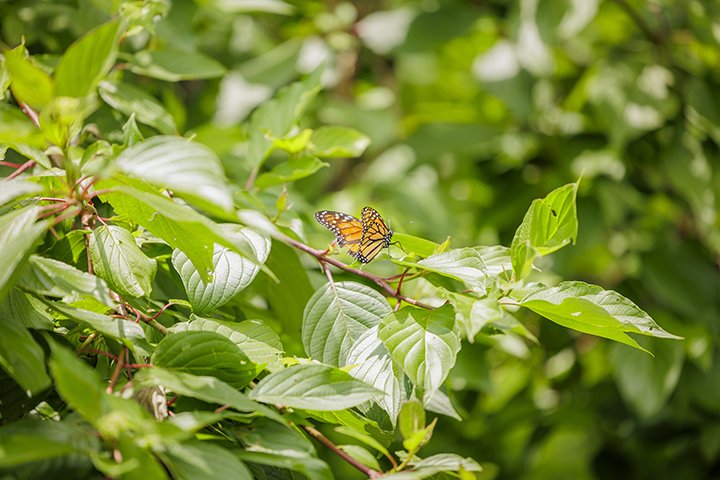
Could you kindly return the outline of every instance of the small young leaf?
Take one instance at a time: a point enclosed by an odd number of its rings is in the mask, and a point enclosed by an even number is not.
[[[321,411],[326,410],[342,410],[382,396],[382,392],[354,378],[346,372],[329,366],[318,364],[300,364],[271,374],[261,380],[251,394],[250,398],[265,403],[285,405],[290,407]]]
[[[452,306],[447,305],[430,311],[412,307],[405,307],[384,319],[380,325],[379,336],[395,361],[399,363],[417,389],[420,396],[438,389],[442,384],[454,363],[460,347],[460,339],[454,330],[455,324],[455,314]]]
[[[471,472],[481,472],[483,469],[475,460],[469,457],[464,458],[456,454],[448,453],[438,454],[420,460],[411,462],[409,463],[417,469],[440,469],[437,471],[447,471],[456,472],[462,469]]]
[[[395,232],[393,236],[393,241],[395,241],[407,252],[423,258],[428,257],[438,252],[440,245],[429,240],[399,232]]]
[[[312,150],[315,155],[321,158],[354,158],[362,155],[370,143],[370,139],[365,135],[354,129],[346,127],[334,126],[321,127],[314,131],[311,138]]]
[[[258,265],[226,247],[216,244],[214,246],[212,280],[205,283],[187,255],[177,249],[173,252],[172,261],[176,270],[180,275],[195,313],[200,314],[207,313],[220,307],[229,301],[248,286],[253,281],[259,270]],[[244,228],[234,224],[222,224],[218,226],[225,234],[226,238],[235,238],[238,244],[245,243],[253,253],[258,262],[264,263],[270,252],[270,240],[249,228]]]
[[[58,63],[55,72],[55,88],[57,96],[83,97],[93,92],[98,84],[107,74],[111,69],[117,55],[118,39],[121,29],[121,22],[117,19],[109,22],[90,31],[70,46],[65,52]]]
[[[140,297],[150,295],[157,268],[156,261],[147,257],[137,245],[135,239],[129,231],[121,227],[104,225],[95,229],[89,240],[89,249],[95,272],[100,277],[107,281],[111,288],[121,294],[134,297]]]
[[[319,361],[337,366],[347,364],[345,360],[350,349],[358,338],[369,329],[376,325],[392,311],[386,299],[372,288],[353,282],[341,282],[325,285],[316,291],[306,305],[302,330],[303,345],[308,356]]]
[[[534,200],[516,232],[511,245],[511,254],[514,274],[517,279],[525,278],[529,274],[532,267],[532,261],[536,255],[544,256],[553,252],[576,240],[578,227],[577,217],[576,198],[578,183],[572,183],[556,189],[548,194],[545,198]]]
[[[198,143],[181,137],[163,136],[155,136],[136,144],[122,152],[115,162],[124,173],[158,186],[172,190],[179,195],[183,195],[202,208],[209,208],[223,212],[230,212],[233,208],[233,199],[226,182],[223,170],[218,158],[210,149]]]
[[[426,420],[425,411],[421,402],[416,399],[411,399],[402,405],[402,406],[398,420],[398,426],[401,434],[404,439],[408,439],[414,436],[419,431],[423,430],[426,425]]]
[[[265,188],[275,185],[292,182],[309,176],[322,168],[327,166],[328,164],[312,156],[304,156],[299,158],[291,159],[276,166],[269,172],[261,174],[256,181],[256,186],[260,188]]]
[[[217,378],[236,388],[241,388],[247,385],[258,373],[258,369],[236,345],[226,337],[213,332],[188,331],[169,334],[157,346],[152,358],[152,363],[157,366],[172,370],[190,373],[194,375],[209,375]]]

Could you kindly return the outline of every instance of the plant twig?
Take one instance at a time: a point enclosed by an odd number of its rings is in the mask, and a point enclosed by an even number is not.
[[[19,102],[19,105],[24,113],[25,113],[35,126],[35,127],[40,128],[39,118],[37,113],[27,104],[24,102]]]
[[[114,370],[108,385],[106,389],[107,393],[112,393],[116,382],[122,369],[125,362],[125,358],[128,353],[128,348],[124,347],[117,359],[115,370]]]
[[[311,426],[307,425],[303,425],[302,427],[306,432],[343,459],[344,460],[371,479],[376,479],[381,477],[383,473],[372,469],[354,459],[342,450],[326,437],[318,430]]]
[[[26,170],[35,166],[36,162],[33,160],[29,160],[23,164],[16,169],[16,170],[6,177],[5,176],[5,180],[10,180],[17,177],[18,176]]]
[[[397,299],[418,307],[428,309],[435,308],[419,301],[405,296],[396,291],[384,278],[362,270],[351,267],[340,261],[326,255],[323,251],[317,250],[294,239],[287,237],[282,240],[290,245],[311,255],[318,259],[318,261],[328,263],[340,269],[372,281],[385,290],[391,296]]]

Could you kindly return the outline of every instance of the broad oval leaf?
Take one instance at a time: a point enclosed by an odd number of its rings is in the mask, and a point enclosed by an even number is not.
[[[0,365],[26,392],[29,396],[39,392],[50,385],[50,379],[45,370],[45,355],[43,349],[35,340],[24,324],[20,317],[7,316],[0,321]]]
[[[343,410],[380,397],[382,393],[369,385],[353,377],[347,372],[330,366],[318,364],[300,364],[271,374],[261,380],[250,395],[251,398],[264,403],[278,404],[296,408],[321,411]]]
[[[213,332],[188,331],[168,334],[158,345],[152,356],[152,363],[157,366],[171,370],[175,370],[196,375],[206,375],[213,376],[236,388],[245,387],[258,374],[258,369],[240,349],[228,338]]]
[[[329,165],[313,156],[301,156],[303,157],[291,159],[276,166],[269,172],[261,174],[257,179],[255,183],[260,188],[264,188],[275,185],[292,182],[309,176],[324,167]]]
[[[346,364],[345,360],[350,349],[358,338],[370,328],[379,324],[381,320],[391,313],[391,308],[385,298],[372,288],[353,282],[327,283],[317,290],[309,300],[305,309],[302,330],[303,345],[308,356],[321,362],[337,366]]]
[[[173,252],[172,259],[173,265],[180,275],[194,311],[199,314],[206,313],[218,308],[226,303],[249,285],[257,275],[259,268],[257,264],[224,246],[214,244],[212,279],[206,282],[202,278],[199,272],[186,254],[177,249]],[[269,239],[251,229],[230,224],[225,224],[218,227],[225,233],[226,238],[232,239],[239,244],[245,244],[259,262],[264,263],[269,254],[271,245]]]
[[[193,315],[191,322],[179,322],[169,329],[173,332],[192,331],[211,331],[226,337],[236,344],[239,349],[243,351],[254,364],[265,365],[278,362],[282,353],[282,345],[278,336],[273,330],[260,320],[247,320],[238,323],[206,319]]]
[[[52,100],[54,93],[54,84],[53,80],[47,72],[35,64],[28,54],[24,44],[13,49],[5,50],[3,53],[5,60],[5,67],[10,75],[10,88],[14,96],[17,101],[26,103],[37,110],[41,109]]]
[[[598,286],[576,281],[560,283],[556,288],[541,288],[527,295],[521,300],[520,304],[561,325],[583,332],[622,342],[643,350],[634,340],[624,333],[635,333],[662,338],[678,339],[682,338],[671,334],[662,329],[650,316],[631,301],[614,291],[605,290]]]
[[[3,205],[12,200],[41,192],[44,188],[40,185],[31,181],[19,180],[10,180],[4,179],[2,188],[0,191],[0,205]],[[0,135],[0,142],[4,143],[3,140]]]
[[[379,330],[379,337],[384,343],[394,360],[398,362],[418,390],[418,396],[429,394],[441,386],[455,362],[457,353],[460,349],[460,340],[455,330],[455,314],[452,306],[446,305],[433,310],[426,310],[413,307],[406,307],[387,317],[381,324]]]
[[[230,450],[210,442],[193,441],[180,443],[169,443],[164,456],[167,460],[167,465],[174,477],[183,480],[192,480],[202,478],[207,478],[247,480],[252,480],[253,476],[243,462],[234,456]]]
[[[221,164],[214,152],[203,145],[181,137],[167,136],[155,136],[136,144],[122,152],[116,160],[118,166],[124,173],[144,180],[152,184],[172,190],[178,194],[184,196],[201,207],[226,213],[233,210],[233,199],[226,182]]]
[[[321,158],[353,158],[362,155],[370,143],[369,137],[354,129],[346,127],[336,126],[323,126],[314,131],[311,138],[312,150],[315,155]]]
[[[152,284],[157,268],[156,261],[147,257],[137,245],[133,236],[128,230],[114,225],[108,226],[103,225],[95,229],[89,240],[89,249],[94,268],[97,275],[108,283],[112,289],[125,296],[140,297],[150,295],[152,288]]]
[[[383,398],[376,402],[382,409],[386,411],[393,425],[394,425],[401,408],[401,403],[405,397],[404,382],[404,376],[401,368],[392,358],[386,348],[378,337],[378,326],[374,326],[359,337],[348,352],[346,362],[347,366],[354,366],[348,371],[352,376],[376,388],[384,393]]]
[[[118,20],[113,20],[90,31],[69,47],[59,61],[55,73],[55,88],[57,96],[83,97],[91,93],[103,77],[110,71],[117,55],[118,39],[122,23]]]
[[[225,67],[214,59],[201,53],[169,49],[150,51],[145,50],[137,53],[130,59],[130,70],[141,75],[176,83],[181,80],[189,80],[220,77],[226,72]]]
[[[485,293],[486,273],[487,268],[480,253],[476,249],[470,248],[460,248],[437,254],[431,256],[418,262],[417,265],[425,270],[462,281],[469,287],[483,294]]]
[[[20,266],[27,258],[35,247],[35,243],[46,230],[49,224],[45,222],[36,223],[37,217],[40,212],[39,207],[27,207],[14,210],[0,217],[0,254],[0,299],[2,299],[12,285],[14,279],[20,271]]]

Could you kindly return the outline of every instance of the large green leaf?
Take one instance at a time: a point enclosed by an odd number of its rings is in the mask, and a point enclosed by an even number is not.
[[[45,356],[42,348],[34,339],[23,323],[22,318],[14,316],[6,316],[0,319],[0,365],[29,395],[36,394],[50,385],[50,379],[45,370]]]
[[[10,290],[5,298],[0,301],[0,318],[12,318],[20,320],[26,327],[39,330],[53,330],[55,325],[52,317],[47,311],[46,305],[31,295],[24,292],[17,288]]]
[[[0,254],[0,299],[2,299],[12,285],[13,281],[20,271],[20,267],[35,248],[35,243],[48,227],[48,222],[35,222],[40,211],[37,207],[26,207],[11,211],[0,217]]]
[[[433,310],[426,310],[413,307],[405,307],[389,316],[380,324],[379,337],[385,345],[393,358],[403,369],[417,389],[420,397],[430,394],[441,386],[455,362],[456,356],[460,348],[460,340],[455,330],[455,314],[452,306],[446,305]]]
[[[128,230],[117,226],[103,226],[95,229],[89,239],[89,249],[95,272],[100,277],[107,281],[111,288],[120,294],[135,297],[149,296],[151,292],[153,280],[157,269],[156,261],[147,257],[137,245],[133,236]]]
[[[481,293],[485,293],[485,286],[487,274],[486,272],[487,268],[480,253],[476,249],[470,248],[460,248],[433,255],[416,263],[419,268],[462,281],[470,288],[476,290]]]
[[[108,337],[116,339],[128,347],[132,349],[140,348],[141,352],[146,353],[148,347],[145,337],[145,333],[141,325],[132,321],[112,317],[87,310],[66,305],[60,302],[50,302],[46,301],[47,305],[54,310],[60,313],[68,318],[81,323],[92,329],[97,331]]]
[[[345,359],[349,350],[358,338],[370,328],[379,324],[381,320],[391,313],[391,308],[386,299],[372,288],[353,282],[341,282],[337,283],[329,283],[318,289],[309,300],[305,309],[302,332],[303,345],[308,356],[322,362],[337,366],[346,364]]]
[[[48,73],[33,62],[28,56],[24,43],[13,49],[4,51],[3,54],[5,58],[5,66],[10,76],[10,88],[14,96],[19,102],[23,102],[36,109],[41,109],[49,103],[53,97],[54,93],[54,82]]]
[[[165,369],[155,366],[154,368],[144,369],[135,378],[137,383],[141,385],[160,385],[180,396],[186,396],[219,405],[227,405],[241,412],[256,412],[285,424],[284,419],[276,412],[251,400],[241,392],[213,376],[201,376],[179,371]]]
[[[163,50],[151,51],[144,50],[137,53],[130,59],[130,70],[141,75],[172,82],[177,82],[183,80],[190,80],[220,77],[226,72],[225,67],[214,59],[201,53],[184,51],[168,48]]]
[[[312,410],[342,410],[382,396],[381,392],[367,384],[354,378],[345,371],[329,366],[318,364],[300,364],[271,374],[261,380],[251,394],[251,398],[261,402]]]
[[[39,164],[49,168],[50,164],[49,160],[40,149],[45,147],[47,142],[39,129],[38,130],[31,120],[18,109],[4,103],[0,103],[0,144],[6,144],[26,156],[36,158]],[[17,187],[13,187],[12,183],[17,183],[18,181],[10,181],[6,179],[3,182],[8,184],[8,191],[1,194],[4,203]]]
[[[253,281],[259,270],[258,265],[226,247],[216,244],[214,246],[212,279],[205,283],[199,273],[186,254],[177,249],[173,252],[172,261],[182,280],[194,311],[199,314],[209,312],[222,306],[243,290]],[[264,263],[269,254],[271,245],[269,239],[249,228],[245,228],[234,224],[223,224],[218,226],[225,234],[226,238],[234,238],[236,243],[240,244],[245,243],[259,263]]]
[[[252,480],[253,476],[241,460],[236,457],[227,449],[209,442],[191,441],[178,444],[169,444],[167,450],[162,456],[166,459],[166,463],[174,478],[186,480],[193,480],[201,478],[216,478],[246,480]]]
[[[93,92],[100,81],[108,74],[114,63],[117,54],[118,40],[121,29],[121,23],[118,18],[90,31],[70,46],[60,59],[55,71],[55,91],[57,96],[83,97]]]
[[[322,168],[327,166],[328,164],[313,156],[304,156],[291,159],[276,166],[269,172],[261,174],[256,181],[256,186],[262,188],[292,182],[310,176]]]
[[[238,347],[231,340],[217,333],[206,331],[188,331],[168,334],[157,346],[152,356],[152,363],[157,366],[171,370],[189,373],[196,375],[209,375],[217,378],[236,388],[241,388],[249,384],[252,379],[257,375],[258,369]]]
[[[0,191],[0,205],[4,205],[10,201],[19,198],[24,197],[41,192],[44,188],[40,185],[33,182],[21,180],[9,180],[3,179],[3,187]],[[0,143],[5,143],[1,133],[0,134]],[[3,120],[1,110],[0,112],[0,120]]]
[[[0,471],[4,474],[12,472],[14,478],[62,478],[78,477],[88,474],[92,466],[87,453],[99,450],[99,441],[88,426],[74,418],[68,418],[58,421],[44,421],[34,418],[28,418],[17,422],[7,424],[0,428]]]
[[[310,457],[295,457],[291,455],[249,451],[245,450],[238,450],[234,453],[242,460],[249,463],[254,463],[298,472],[309,480],[331,480],[335,478],[327,464],[323,461],[319,459]]]
[[[540,287],[523,298],[520,304],[563,326],[587,333],[618,341],[639,349],[644,350],[635,340],[628,336],[625,332],[636,333],[663,338],[676,339],[680,338],[665,331],[656,324],[652,318],[628,299],[613,291],[607,291],[598,286],[579,282],[563,282],[556,287],[550,288]]]
[[[110,106],[128,116],[134,115],[137,121],[155,128],[161,133],[168,135],[175,133],[177,129],[173,118],[156,98],[142,89],[124,82],[112,83],[104,80],[100,85],[99,92],[102,99]]]
[[[233,208],[233,199],[227,184],[220,161],[213,151],[201,144],[181,137],[165,136],[155,136],[136,144],[122,152],[115,162],[124,173],[161,187],[167,188],[182,196],[203,208],[217,209],[223,212],[230,212]]]
[[[362,155],[370,143],[369,137],[354,129],[346,127],[334,126],[321,127],[314,131],[310,140],[311,146],[311,150],[313,154],[321,158],[352,158]]]
[[[578,183],[572,183],[554,190],[544,198],[534,200],[526,214],[516,232],[511,245],[510,254],[512,258],[513,271],[517,279],[524,278],[530,273],[535,255],[541,256],[549,254],[576,240],[578,227],[576,201]]]
[[[190,322],[178,322],[170,328],[171,332],[194,331],[211,331],[229,338],[254,363],[260,365],[274,364],[279,361],[282,350],[282,345],[278,336],[273,330],[260,320],[247,320],[239,323],[201,318],[193,315]]]
[[[348,371],[352,376],[384,392],[384,396],[377,404],[386,411],[393,425],[400,411],[401,403],[405,398],[404,377],[402,370],[396,362],[394,362],[388,351],[378,337],[378,327],[377,325],[364,332],[349,349],[346,360],[347,366],[355,366]]]
[[[67,304],[81,298],[93,298],[108,306],[114,305],[109,295],[108,285],[99,277],[80,270],[69,264],[47,257],[36,255],[30,255],[28,265],[18,280],[18,285],[27,290],[39,294],[55,297],[65,298]]]

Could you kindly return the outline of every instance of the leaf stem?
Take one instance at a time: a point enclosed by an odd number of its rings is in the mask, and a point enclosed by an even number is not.
[[[325,251],[317,250],[294,239],[284,236],[283,240],[290,245],[315,257],[318,261],[328,263],[342,270],[367,279],[372,281],[385,290],[391,296],[397,299],[418,307],[431,310],[433,307],[401,294],[394,288],[384,278],[362,270],[351,267],[340,261],[326,255]]]
[[[342,450],[326,437],[318,430],[311,426],[307,425],[303,425],[302,427],[306,432],[343,459],[355,468],[367,476],[368,478],[373,479],[380,478],[383,473],[372,469],[354,459]]]
[[[10,180],[18,176],[26,170],[33,167],[36,163],[34,160],[29,160],[23,164],[16,169],[16,170],[6,177],[5,176],[5,180]]]
[[[25,113],[35,126],[35,127],[40,128],[39,118],[37,113],[27,104],[24,102],[19,102],[19,106],[20,106],[22,111]]]
[[[117,380],[125,362],[125,358],[128,353],[128,348],[124,347],[117,359],[115,370],[114,370],[108,385],[106,389],[107,393],[112,393]]]

